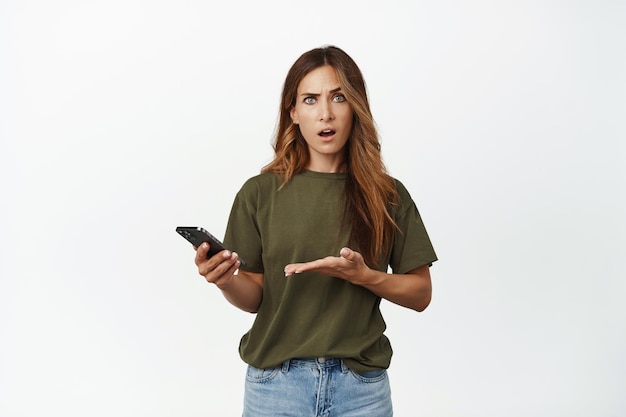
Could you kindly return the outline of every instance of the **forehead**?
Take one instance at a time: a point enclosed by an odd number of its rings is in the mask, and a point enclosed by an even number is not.
[[[319,67],[309,72],[300,82],[298,86],[298,93],[310,93],[319,92],[327,90],[332,90],[341,86],[338,79],[336,70],[332,66],[326,65],[325,66]]]

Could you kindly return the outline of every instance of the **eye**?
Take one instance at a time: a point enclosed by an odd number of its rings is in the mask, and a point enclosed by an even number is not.
[[[347,100],[345,96],[342,94],[338,94],[334,96],[333,96],[332,100],[334,101],[332,102],[340,103],[344,102]]]
[[[313,104],[317,101],[316,100],[314,97],[310,96],[309,97],[305,97],[303,101],[306,104]]]

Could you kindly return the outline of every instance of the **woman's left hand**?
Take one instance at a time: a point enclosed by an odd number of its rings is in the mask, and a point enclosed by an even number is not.
[[[361,254],[353,250],[344,247],[340,252],[340,257],[328,257],[305,263],[288,264],[285,268],[285,276],[290,276],[296,274],[310,271],[347,280],[353,284],[363,286],[377,295],[399,305],[418,311],[422,311],[429,305],[432,294],[432,287],[429,268],[428,264],[417,267],[403,274],[392,274],[368,268]]]
[[[361,254],[349,248],[345,247],[341,249],[339,257],[330,256],[310,262],[290,264],[284,267],[285,276],[289,276],[305,272],[315,272],[344,279],[356,285],[362,285],[370,283],[369,279],[372,271],[365,263]]]

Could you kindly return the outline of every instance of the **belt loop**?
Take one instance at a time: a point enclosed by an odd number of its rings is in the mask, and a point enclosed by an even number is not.
[[[343,374],[344,372],[344,374],[348,372],[349,370],[349,369],[343,360],[339,361],[341,362],[341,368]]]
[[[289,371],[290,360],[287,360],[283,362],[282,367],[282,372],[285,373]]]

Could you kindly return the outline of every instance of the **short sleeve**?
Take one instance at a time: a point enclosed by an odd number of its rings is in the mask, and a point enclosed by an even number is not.
[[[251,272],[262,273],[264,269],[262,259],[262,246],[260,234],[257,221],[257,207],[259,190],[252,182],[248,181],[242,187],[235,197],[231,210],[225,234],[224,241],[225,246],[238,253],[241,258],[247,263],[246,268],[241,268]]]
[[[400,230],[396,231],[391,249],[390,265],[394,273],[402,274],[424,265],[430,265],[438,259],[419,212],[415,203],[404,186],[398,181],[396,181],[401,200],[396,209],[396,214],[394,218]]]

